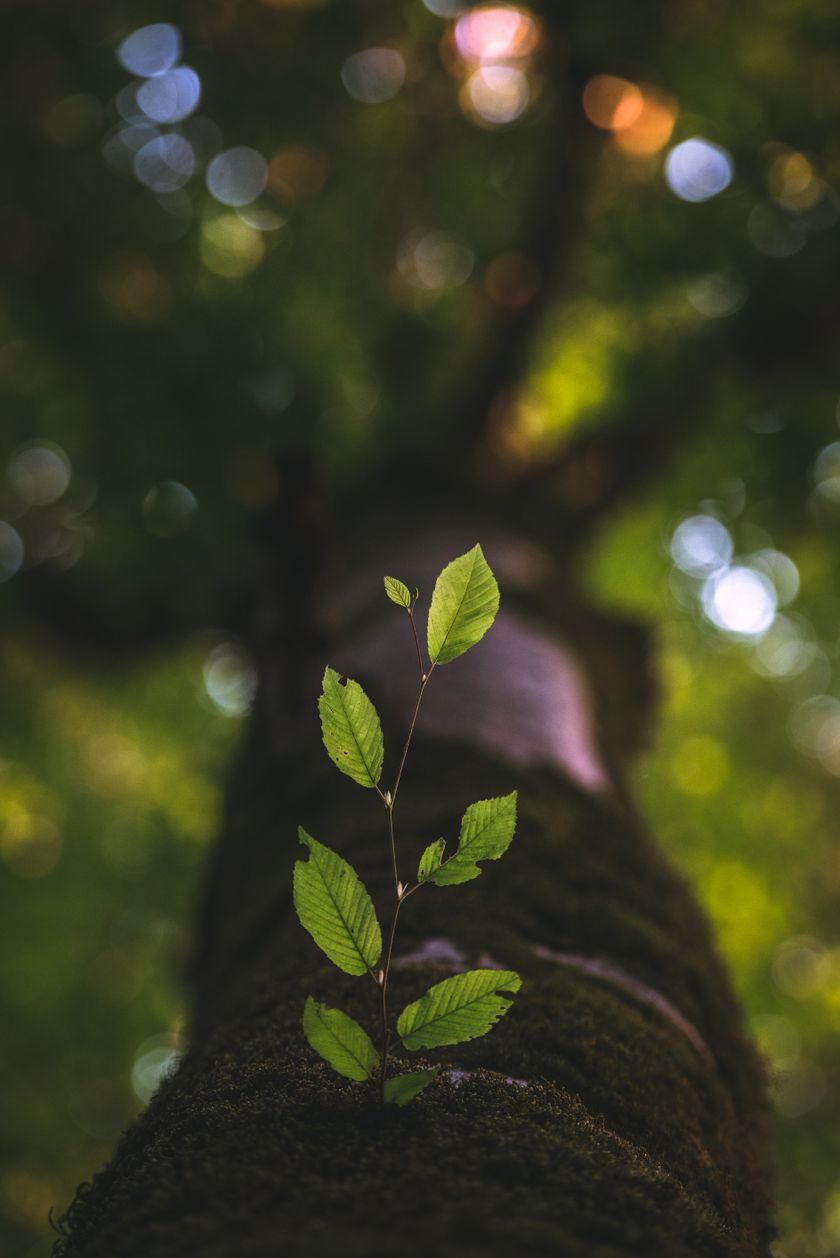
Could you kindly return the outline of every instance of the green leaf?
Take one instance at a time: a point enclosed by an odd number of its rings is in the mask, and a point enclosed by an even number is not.
[[[349,678],[343,686],[337,672],[328,666],[324,673],[322,693],[318,703],[321,720],[323,740],[330,757],[340,770],[364,787],[376,787],[381,774],[384,751],[384,745],[380,721],[375,708],[359,684]]]
[[[452,885],[471,880],[481,874],[477,860],[498,860],[509,847],[515,832],[517,791],[505,796],[476,802],[468,807],[462,820],[457,851],[438,869],[432,873],[431,878],[437,885]]]
[[[355,1081],[363,1081],[369,1078],[378,1063],[378,1054],[369,1036],[357,1022],[339,1010],[330,1008],[317,1002],[309,995],[306,1002],[302,1021],[304,1033],[311,1047],[341,1075]]]
[[[442,856],[445,846],[445,840],[441,838],[427,846],[421,857],[418,868],[418,882],[423,882],[429,879],[441,865]]]
[[[381,931],[370,896],[353,868],[333,851],[318,842],[299,827],[299,841],[310,848],[310,860],[295,862],[293,877],[293,898],[298,917],[315,942],[338,968],[349,974],[360,975],[375,965],[379,959],[382,947]]]
[[[384,1099],[386,1103],[393,1103],[400,1106],[404,1106],[421,1092],[437,1075],[439,1067],[392,1077],[385,1082],[384,1093]]]
[[[392,602],[407,609],[411,607],[411,594],[409,589],[403,582],[396,578],[388,576],[384,576],[383,580],[386,595]]]
[[[496,994],[500,991],[517,992],[521,986],[521,978],[514,972],[489,969],[480,969],[453,976],[431,987],[421,999],[407,1006],[401,1013],[397,1023],[397,1031],[405,1048],[413,1050],[459,1043],[483,1036],[507,1011],[513,1001]]]
[[[439,886],[456,885],[470,881],[478,877],[483,872],[478,865],[471,861],[457,862],[454,857],[433,874],[429,881]]]
[[[429,615],[427,636],[429,657],[433,663],[442,664],[457,658],[481,639],[494,621],[499,605],[499,590],[494,576],[484,557],[480,546],[476,545],[472,550],[452,561],[438,576],[433,593]]]

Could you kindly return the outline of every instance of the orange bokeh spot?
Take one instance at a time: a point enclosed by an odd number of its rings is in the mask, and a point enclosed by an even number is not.
[[[649,157],[659,152],[670,141],[679,111],[676,99],[669,93],[655,86],[641,85],[640,89],[643,99],[642,108],[632,123],[614,132],[613,143],[624,153],[633,157]]]
[[[616,132],[624,130],[634,125],[643,113],[645,106],[645,99],[639,87],[625,79],[610,75],[598,75],[590,79],[583,91],[583,107],[586,115],[593,124],[603,129]]]

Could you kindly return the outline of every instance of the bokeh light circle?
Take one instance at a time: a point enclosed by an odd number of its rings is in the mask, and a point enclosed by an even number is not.
[[[729,153],[718,145],[699,137],[694,137],[675,146],[668,154],[665,164],[665,178],[672,191],[682,200],[695,203],[706,201],[725,190],[731,182],[734,174],[734,163]]]
[[[146,187],[157,193],[168,193],[176,191],[185,185],[194,173],[196,164],[195,153],[190,143],[183,137],[174,133],[157,136],[143,144],[135,153],[133,167],[136,176]]]
[[[265,254],[265,246],[262,232],[233,213],[223,213],[206,221],[201,227],[200,253],[205,267],[218,276],[229,279],[241,278],[253,271],[262,261]]]
[[[436,16],[443,18],[449,18],[456,17],[463,13],[466,7],[465,3],[461,0],[422,0],[424,7]]]
[[[132,1088],[136,1096],[143,1104],[147,1104],[163,1082],[174,1073],[182,1055],[177,1037],[168,1033],[162,1033],[148,1038],[139,1045],[136,1051],[131,1073]]]
[[[742,308],[748,297],[748,290],[744,284],[725,273],[711,273],[699,276],[687,282],[686,291],[689,303],[697,312],[708,318],[722,318],[732,315]]]
[[[671,540],[670,551],[675,564],[683,571],[692,576],[705,577],[725,567],[733,556],[733,542],[728,530],[718,519],[708,515],[696,515],[683,520],[676,529]]]
[[[455,43],[461,57],[468,62],[485,64],[526,57],[533,53],[539,41],[539,29],[533,17],[513,5],[486,4],[477,6],[458,19],[455,28]]]
[[[818,455],[815,462],[813,475],[816,487],[820,495],[825,499],[833,503],[840,503],[840,442],[833,442],[823,448]]]
[[[474,259],[473,251],[461,241],[444,233],[433,233],[421,239],[414,251],[414,261],[418,277],[423,285],[430,288],[449,288],[458,286],[466,281],[472,270]]]
[[[382,47],[366,49],[351,55],[344,62],[341,71],[341,79],[345,89],[352,98],[361,103],[374,105],[387,102],[397,95],[405,80],[406,70],[405,61],[396,50]]]
[[[621,77],[610,75],[595,75],[585,86],[582,99],[584,111],[590,122],[604,130],[621,131],[633,125],[639,118],[644,108],[644,96],[637,85]]]
[[[797,677],[818,658],[818,650],[809,628],[798,618],[794,619],[778,614],[773,624],[757,645],[754,663],[755,671],[767,677]]]
[[[642,97],[642,110],[630,121],[635,109],[632,105],[633,97],[629,97],[615,118],[612,126],[613,142],[619,152],[635,160],[645,160],[657,153],[669,142],[679,113],[678,102],[671,94],[652,84],[638,84]],[[614,122],[621,122],[619,127]]]
[[[17,498],[27,506],[45,506],[61,498],[69,486],[71,478],[71,463],[65,452],[57,444],[38,442],[19,449],[10,458],[7,467],[7,478]]]
[[[170,537],[182,532],[190,526],[197,509],[197,500],[191,491],[183,484],[173,481],[163,481],[153,486],[144,498],[143,505],[143,516],[145,525],[148,531],[157,537]]]
[[[766,548],[751,555],[749,561],[751,566],[768,577],[776,590],[779,606],[785,606],[792,602],[799,593],[800,577],[796,564],[785,554],[772,548]]]
[[[527,77],[520,69],[506,65],[490,65],[479,68],[467,80],[467,95],[470,111],[484,122],[492,126],[503,126],[516,121],[524,112],[530,102],[530,89]]]
[[[4,582],[16,574],[21,568],[24,558],[24,545],[22,539],[16,529],[6,521],[0,520],[0,583]]]
[[[245,146],[239,146],[227,150],[214,157],[207,169],[206,180],[209,191],[220,203],[234,207],[248,205],[259,197],[266,187],[268,168],[265,158],[255,149]]]
[[[154,23],[138,29],[124,39],[117,48],[117,57],[123,67],[133,74],[146,78],[164,74],[177,62],[181,54],[182,44],[179,29],[170,23]]]
[[[236,643],[226,642],[215,646],[207,656],[202,667],[202,676],[205,690],[215,710],[228,717],[242,717],[249,712],[256,694],[258,678],[256,669],[249,654]]]
[[[181,65],[174,68],[159,76],[149,79],[138,87],[136,93],[136,104],[145,116],[158,123],[176,123],[186,118],[197,108],[201,97],[201,84],[198,75],[190,67]]]
[[[742,637],[758,637],[772,625],[777,610],[777,594],[772,582],[762,573],[743,565],[735,565],[709,577],[704,584],[701,596],[704,613],[717,628]]]

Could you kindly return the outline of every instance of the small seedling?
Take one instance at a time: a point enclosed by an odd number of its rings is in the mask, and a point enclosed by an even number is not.
[[[419,594],[394,577],[384,577],[385,595],[408,614],[419,666],[418,693],[392,789],[381,789],[384,743],[378,713],[360,685],[326,667],[319,705],[324,745],[337,767],[363,787],[376,790],[385,808],[395,897],[383,960],[383,935],[370,895],[350,864],[299,827],[299,841],[309,849],[308,859],[295,862],[293,885],[294,902],[300,922],[331,961],[348,975],[369,975],[379,991],[380,1048],[355,1020],[308,997],[303,1014],[303,1031],[312,1048],[341,1075],[360,1083],[377,1076],[382,1101],[405,1106],[433,1080],[438,1068],[387,1077],[389,1054],[394,1046],[411,1051],[461,1043],[485,1035],[513,1003],[504,993],[517,993],[522,982],[515,971],[476,969],[444,979],[400,1012],[392,1038],[388,1012],[388,987],[398,920],[403,903],[428,883],[443,888],[472,880],[483,872],[477,862],[501,858],[513,839],[516,821],[516,793],[470,804],[463,817],[456,850],[445,860],[445,839],[436,839],[424,849],[413,885],[400,879],[394,823],[395,806],[423,696],[436,667],[450,662],[478,643],[493,623],[499,606],[499,588],[479,545],[446,566],[436,580],[430,607],[427,634],[428,667],[424,662],[414,616]]]

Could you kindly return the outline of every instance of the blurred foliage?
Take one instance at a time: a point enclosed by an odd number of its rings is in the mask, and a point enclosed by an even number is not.
[[[472,423],[472,459],[488,500],[593,434],[605,437],[595,460],[573,462],[553,484],[557,549],[570,511],[609,499],[611,433],[656,423],[678,454],[663,475],[640,455],[637,494],[608,517],[577,565],[596,598],[657,626],[665,691],[657,742],[634,772],[635,790],[658,835],[699,887],[775,1075],[784,1256],[840,1255],[837,1033],[840,1020],[840,865],[833,813],[840,762],[837,623],[840,600],[836,269],[840,210],[840,23],[833,0],[599,0],[502,8],[495,27],[461,26],[458,0],[177,2],[72,6],[20,0],[6,7],[0,310],[0,573],[5,614],[0,802],[0,889],[8,948],[0,969],[8,1104],[2,1139],[0,1216],[13,1253],[46,1254],[45,1217],[105,1155],[177,1048],[184,1009],[179,983],[199,870],[255,676],[234,629],[255,519],[282,494],[273,452],[294,444],[313,449],[346,502],[394,456],[445,452]],[[164,91],[161,123],[143,114],[120,41],[148,23],[176,23],[202,99],[182,117]],[[236,205],[213,194],[212,160],[245,146],[265,158],[265,189],[249,201],[229,169]],[[694,562],[709,538],[728,538],[734,553]]]
[[[592,591],[610,606],[640,614],[657,625],[664,700],[654,743],[631,773],[635,793],[653,829],[676,864],[689,874],[712,920],[756,1036],[768,1059],[777,1113],[776,1143],[780,1174],[780,1253],[794,1258],[840,1252],[837,1205],[838,1127],[837,1037],[840,1030],[840,938],[837,931],[840,867],[836,822],[836,741],[796,747],[797,715],[814,695],[837,692],[829,680],[838,663],[836,524],[818,527],[806,509],[809,481],[800,473],[796,509],[785,510],[763,498],[754,442],[727,442],[732,415],[722,406],[719,417],[650,494],[613,519],[581,566]],[[795,561],[803,582],[795,604],[802,639],[815,649],[806,659],[768,656],[768,634],[743,640],[713,631],[695,601],[687,604],[685,583],[668,550],[676,524],[701,504],[731,528],[738,553],[771,540]],[[832,438],[833,408],[814,398],[826,438]],[[767,677],[766,659],[790,669]],[[779,434],[773,431],[760,439],[772,443]]]

